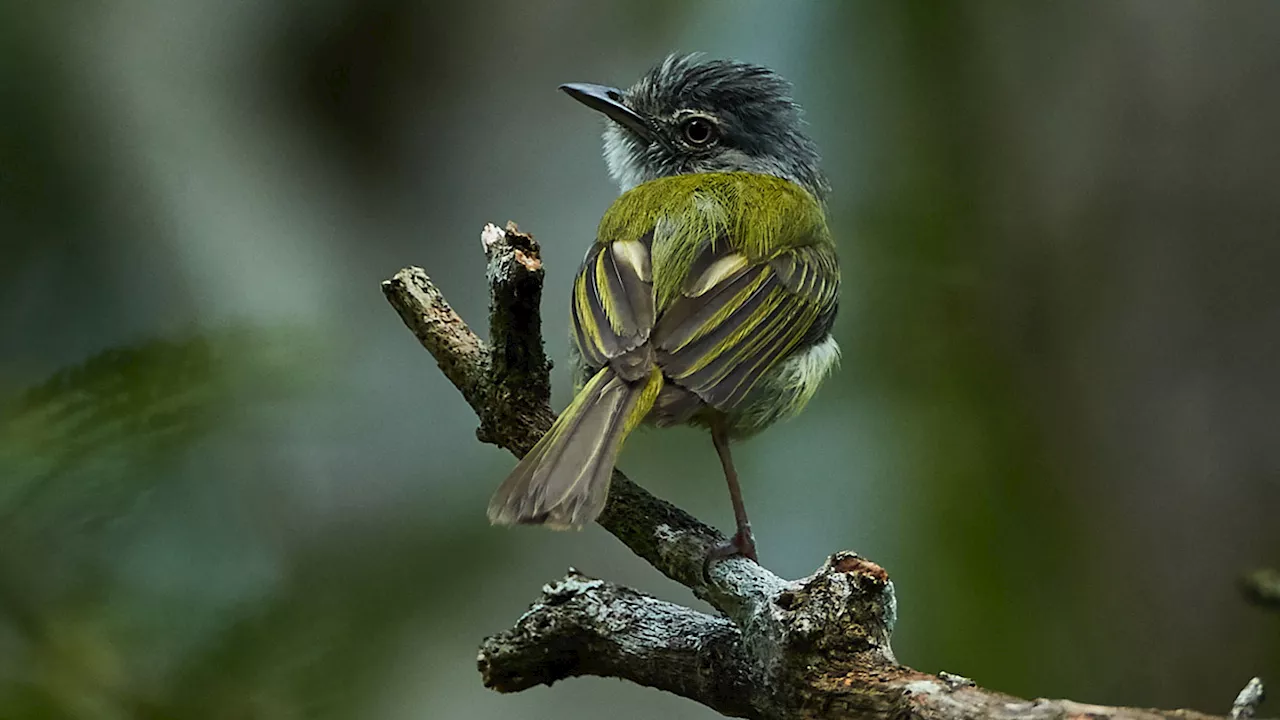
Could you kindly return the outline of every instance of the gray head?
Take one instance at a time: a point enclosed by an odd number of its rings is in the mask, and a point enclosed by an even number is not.
[[[704,172],[749,171],[781,177],[804,187],[823,201],[830,189],[820,167],[820,158],[815,144],[804,134],[800,108],[790,99],[791,84],[766,67],[725,60],[700,61],[697,55],[671,56],[626,90],[591,84],[565,84],[560,89],[610,118],[604,134],[605,156],[611,175],[624,191],[644,182],[665,176]]]

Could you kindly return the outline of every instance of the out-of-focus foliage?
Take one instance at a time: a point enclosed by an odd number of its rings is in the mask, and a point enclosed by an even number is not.
[[[1222,712],[1248,676],[1280,678],[1280,618],[1242,602],[1235,584],[1241,570],[1280,563],[1280,283],[1279,95],[1280,5],[1167,0],[1034,3],[675,1],[422,3],[411,0],[263,0],[253,3],[138,0],[114,3],[0,3],[0,718],[711,718],[709,710],[650,691],[588,678],[507,698],[482,690],[473,662],[478,638],[512,623],[541,585],[571,565],[687,603],[691,600],[597,530],[568,534],[487,528],[484,501],[513,461],[474,440],[474,416],[383,302],[377,283],[406,263],[425,266],[466,319],[482,322],[486,303],[477,233],[485,222],[513,219],[540,238],[547,269],[545,328],[552,356],[562,353],[570,275],[612,195],[599,155],[599,120],[554,90],[563,81],[626,83],[667,52],[695,50],[767,63],[793,80],[834,185],[830,222],[840,240],[845,291],[837,329],[846,362],[803,416],[736,450],[766,564],[798,577],[835,549],[854,548],[888,567],[900,593],[897,655],[918,668],[958,672],[1012,693]],[[641,432],[621,461],[634,478],[713,523],[731,522],[713,451],[698,432]],[[562,403],[569,383],[563,362],[553,377]]]
[[[166,462],[251,405],[283,400],[303,389],[305,348],[316,343],[301,332],[235,329],[174,340],[161,339],[104,351],[81,364],[55,373],[47,380],[19,394],[5,411],[0,429],[0,465],[6,482],[0,490],[0,522],[6,532],[46,542],[82,531],[91,532],[128,511],[164,473],[143,472]]]
[[[7,401],[0,419],[0,563],[3,574],[0,592],[12,632],[0,675],[0,713],[7,717],[41,716],[46,712],[73,717],[129,708],[134,701],[138,657],[121,656],[120,645],[111,598],[121,591],[117,553],[151,511],[148,499],[182,469],[182,456],[214,432],[276,402],[285,402],[314,384],[321,370],[307,365],[322,360],[315,338],[297,329],[235,328],[187,335],[179,339],[158,339],[107,350],[76,366],[64,369]],[[155,606],[126,609],[144,618]],[[194,608],[189,620],[207,623]]]

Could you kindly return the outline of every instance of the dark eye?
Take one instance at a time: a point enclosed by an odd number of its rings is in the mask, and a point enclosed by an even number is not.
[[[691,145],[699,146],[708,145],[716,140],[718,132],[716,127],[709,119],[695,116],[687,119],[682,123],[681,128],[684,139]]]

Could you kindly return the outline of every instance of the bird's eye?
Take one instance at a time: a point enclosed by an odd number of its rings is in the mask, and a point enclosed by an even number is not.
[[[707,118],[695,116],[684,121],[681,126],[683,137],[689,144],[697,146],[705,146],[715,141],[718,133],[716,126]]]

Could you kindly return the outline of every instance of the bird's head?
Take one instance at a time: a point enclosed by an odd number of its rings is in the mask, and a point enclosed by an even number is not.
[[[790,97],[791,84],[766,67],[727,60],[700,60],[697,55],[671,55],[625,91],[602,85],[579,83],[561,85],[561,89],[584,104],[603,113],[609,119],[604,135],[604,151],[610,174],[624,191],[649,180],[680,174],[737,171],[758,172],[794,181],[824,201],[829,189],[816,146],[804,132],[800,108]]]

